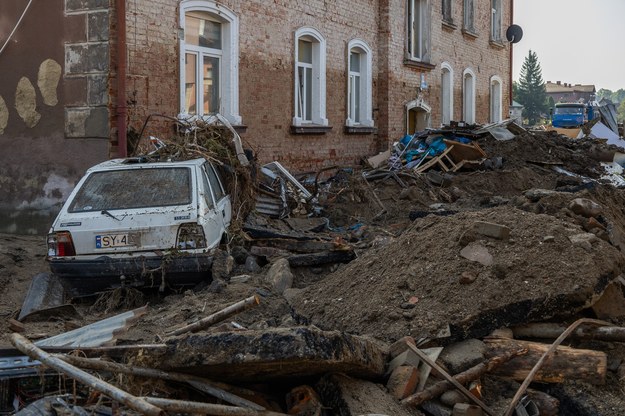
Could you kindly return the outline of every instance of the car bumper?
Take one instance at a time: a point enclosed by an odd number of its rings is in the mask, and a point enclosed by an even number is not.
[[[50,258],[49,263],[51,272],[58,276],[66,290],[73,296],[83,296],[122,286],[160,287],[164,285],[173,286],[190,286],[205,281],[210,281],[213,258],[212,254],[197,254],[174,256],[144,256],[118,257],[100,256],[92,259],[68,258]]]

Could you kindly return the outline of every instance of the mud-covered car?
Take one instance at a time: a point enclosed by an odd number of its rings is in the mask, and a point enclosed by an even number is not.
[[[140,157],[107,161],[90,168],[76,186],[51,226],[48,237],[48,259],[51,272],[57,276],[71,295],[80,296],[120,286],[187,286],[209,279],[212,262],[211,250],[223,240],[231,220],[231,201],[213,164],[202,158],[184,161],[148,162]]]

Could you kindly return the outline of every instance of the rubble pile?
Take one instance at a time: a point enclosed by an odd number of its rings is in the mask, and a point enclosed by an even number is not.
[[[253,192],[245,193],[249,211],[236,239],[215,252],[211,281],[182,293],[158,294],[147,307],[111,317],[88,309],[90,304],[74,303],[79,315],[60,315],[52,311],[31,322],[17,322],[16,303],[4,298],[3,312],[8,322],[1,338],[4,358],[28,354],[51,368],[45,381],[57,380],[44,407],[76,412],[103,410],[150,414],[179,413],[270,415],[621,415],[625,374],[625,277],[625,193],[606,178],[605,165],[623,150],[598,140],[572,140],[553,132],[530,132],[507,123],[421,132],[396,143],[388,152],[369,159],[369,169],[335,168],[305,176],[293,175],[277,162],[252,170]],[[11,282],[16,295],[38,269],[19,274],[11,262],[16,250],[6,248],[12,237],[2,237],[0,278],[9,282],[5,270],[22,277]],[[79,380],[91,389],[69,390],[58,386],[59,373]],[[30,366],[21,373],[21,381],[32,380],[38,371]],[[0,397],[0,411],[9,412],[13,402]],[[0,380],[15,380],[14,376],[0,366]],[[101,384],[86,378],[90,373],[100,374]],[[24,400],[26,389],[10,391]],[[68,354],[77,348],[81,357]]]

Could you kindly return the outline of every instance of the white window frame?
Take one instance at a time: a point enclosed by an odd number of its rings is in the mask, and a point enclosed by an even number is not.
[[[448,62],[443,62],[441,65],[441,125],[449,125],[454,118],[454,76],[453,69]],[[446,91],[445,87],[446,83],[445,77],[448,77],[448,86]]]
[[[474,0],[464,0],[463,21],[463,29],[471,33],[475,33],[475,7]]]
[[[476,124],[476,99],[475,95],[476,91],[476,76],[474,71],[470,68],[466,68],[463,72],[463,78],[462,82],[463,88],[463,120],[469,124]]]
[[[407,5],[407,39],[407,58],[411,60],[422,62],[429,62],[430,58],[430,13],[429,0],[408,0]]]
[[[348,42],[347,55],[347,99],[347,117],[345,123],[346,126],[352,126],[373,127],[374,123],[372,116],[372,52],[367,43],[359,39],[353,39]],[[352,73],[350,69],[351,55],[354,51],[360,55],[360,88],[359,115],[360,121],[356,122],[354,117],[352,117],[352,109],[355,103],[349,101],[352,78]]]
[[[502,20],[502,13],[501,0],[491,0],[491,40],[498,42],[502,40],[501,30]]]
[[[503,83],[501,78],[497,75],[493,75],[490,80],[490,122],[498,122],[502,121],[503,113]]]
[[[239,18],[234,12],[215,1],[209,0],[181,0],[179,12],[180,30],[181,35],[179,41],[180,60],[179,64],[180,80],[180,117],[188,118],[190,115],[184,113],[185,105],[185,58],[187,52],[197,53],[202,52],[198,56],[198,62],[202,56],[220,56],[220,69],[219,73],[220,81],[220,106],[219,111],[232,125],[242,125],[242,119],[239,113]],[[213,50],[192,45],[186,45],[184,34],[186,15],[190,12],[203,12],[208,14],[222,25],[222,51]],[[202,107],[199,100],[197,117],[205,117],[210,116],[202,114]]]
[[[328,126],[328,120],[326,117],[326,40],[316,29],[308,27],[303,27],[296,30],[295,34],[294,49],[294,103],[293,101],[294,116],[292,122],[293,126],[312,125]],[[298,68],[302,63],[298,62],[299,42],[300,39],[312,42],[312,103],[311,120],[306,120],[298,116],[299,82]]]

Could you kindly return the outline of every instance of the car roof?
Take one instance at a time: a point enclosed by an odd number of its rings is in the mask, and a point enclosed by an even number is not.
[[[135,169],[173,167],[189,167],[200,166],[206,162],[206,159],[202,158],[176,161],[152,161],[145,157],[134,157],[132,158],[119,158],[105,161],[92,167],[87,170],[87,173],[112,170]]]

